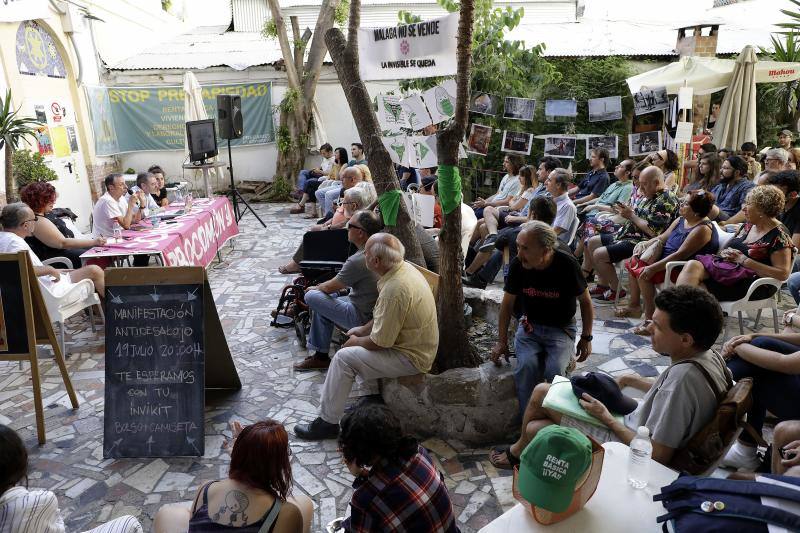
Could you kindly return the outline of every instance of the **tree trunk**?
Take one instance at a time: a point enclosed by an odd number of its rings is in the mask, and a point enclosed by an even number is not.
[[[434,366],[435,372],[442,372],[451,368],[479,366],[481,359],[469,342],[464,314],[464,300],[461,273],[464,259],[461,248],[461,211],[460,206],[445,215],[439,239],[440,253],[440,272],[438,304],[438,317],[440,336],[438,351]],[[457,88],[456,115],[450,125],[437,136],[437,151],[440,165],[457,166],[459,145],[465,134],[468,118],[468,99],[471,64],[471,50],[474,9],[473,0],[461,0],[457,52]]]
[[[347,100],[363,146],[376,190],[379,195],[387,191],[401,189],[390,157],[381,140],[381,132],[369,94],[360,76],[358,55],[357,32],[360,16],[360,0],[351,0],[349,27],[347,43],[339,28],[331,28],[326,32],[325,41]],[[387,227],[387,231],[397,237],[406,248],[406,259],[422,266],[425,264],[421,248],[417,238],[415,228],[403,201],[401,201],[396,226]]]
[[[6,203],[12,203],[16,198],[16,182],[13,176],[12,158],[13,150],[7,140],[4,144],[5,164],[5,191]]]
[[[280,116],[280,123],[281,127],[286,127],[288,134],[288,138],[292,144],[290,148],[284,152],[279,151],[276,171],[275,175],[284,177],[291,183],[295,183],[301,170],[305,168],[305,158],[307,150],[307,140],[310,134],[309,121],[304,115],[303,111],[299,109],[292,110],[282,110]]]

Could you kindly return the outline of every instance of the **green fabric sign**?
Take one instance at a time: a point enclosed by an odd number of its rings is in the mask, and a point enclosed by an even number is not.
[[[462,199],[461,178],[457,167],[448,165],[439,165],[437,172],[437,189],[444,214],[448,214],[459,207]]]
[[[381,194],[378,198],[379,207],[385,226],[396,226],[402,195],[401,191],[397,189],[391,189]]]
[[[103,156],[126,152],[150,150],[181,150],[185,148],[185,116],[184,111],[185,93],[180,86],[160,86],[156,87],[87,87],[96,153]],[[233,94],[241,96],[244,134],[242,138],[230,141],[232,146],[262,144],[274,142],[274,128],[272,118],[271,85],[268,81],[242,84],[202,86],[202,94],[208,118],[217,118],[216,97],[220,94]],[[222,140],[218,138],[218,144],[222,146]]]

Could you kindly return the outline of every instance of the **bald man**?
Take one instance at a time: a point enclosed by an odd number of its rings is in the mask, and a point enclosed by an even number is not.
[[[414,266],[404,261],[405,249],[397,238],[387,233],[378,233],[368,238],[364,251],[366,267],[379,276],[378,287],[379,293],[373,313],[373,319],[363,326],[353,328],[347,332],[349,338],[331,361],[322,390],[319,416],[309,424],[296,424],[294,431],[299,438],[309,440],[336,438],[339,432],[339,424],[356,375],[369,382],[386,377],[397,377],[429,372],[437,352],[439,336],[435,301],[427,281]]]

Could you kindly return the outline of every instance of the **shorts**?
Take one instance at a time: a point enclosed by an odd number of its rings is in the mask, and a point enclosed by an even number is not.
[[[576,429],[585,435],[589,435],[601,444],[608,442],[621,442],[614,432],[604,426],[595,425],[575,418],[566,414],[562,414],[560,425],[564,427],[571,427]],[[642,405],[642,399],[637,399],[638,405],[636,409],[623,417],[623,422],[626,427],[636,432],[640,421],[640,412]]]
[[[609,258],[612,263],[617,263],[622,260],[630,258],[633,254],[635,243],[628,241],[623,241],[615,242],[615,234],[600,234],[602,245],[606,248]]]

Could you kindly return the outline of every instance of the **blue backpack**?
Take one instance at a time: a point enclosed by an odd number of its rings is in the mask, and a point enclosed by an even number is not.
[[[762,482],[683,476],[661,489],[661,493],[654,496],[654,501],[660,501],[668,512],[657,518],[657,522],[663,524],[662,530],[667,532],[667,521],[671,523],[671,530],[677,533],[690,532],[717,533],[767,533],[769,524],[800,532],[800,515],[779,508],[763,505],[760,497],[765,496],[790,502],[800,502],[800,478],[772,475],[765,475],[770,478],[796,486],[798,490]]]

